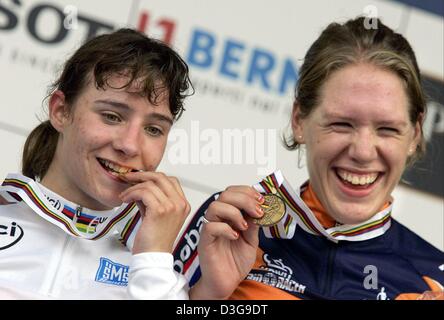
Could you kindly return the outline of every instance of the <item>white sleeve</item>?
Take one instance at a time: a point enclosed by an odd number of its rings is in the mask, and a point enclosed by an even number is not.
[[[129,299],[162,300],[189,300],[188,292],[189,288],[187,280],[183,275],[176,272],[173,267],[174,262],[172,254],[161,252],[147,252],[134,255],[133,254],[129,271],[129,278],[127,290]]]

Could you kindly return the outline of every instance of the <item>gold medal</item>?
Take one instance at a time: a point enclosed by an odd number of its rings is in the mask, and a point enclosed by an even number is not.
[[[264,197],[265,198],[264,202],[261,206],[265,214],[259,219],[254,219],[254,222],[259,225],[267,227],[272,226],[276,224],[284,217],[286,210],[285,202],[276,194],[265,194]]]

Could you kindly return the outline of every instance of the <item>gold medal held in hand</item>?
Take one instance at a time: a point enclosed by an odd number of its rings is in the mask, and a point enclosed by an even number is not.
[[[261,206],[265,214],[259,219],[254,219],[255,223],[261,226],[267,227],[272,226],[276,224],[284,217],[286,210],[285,202],[277,195],[273,194],[265,194],[264,197],[265,198],[264,202]]]

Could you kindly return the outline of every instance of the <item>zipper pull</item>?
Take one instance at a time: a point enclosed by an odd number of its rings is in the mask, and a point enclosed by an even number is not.
[[[79,205],[76,209],[76,216],[77,218],[81,217],[82,207],[80,206]]]

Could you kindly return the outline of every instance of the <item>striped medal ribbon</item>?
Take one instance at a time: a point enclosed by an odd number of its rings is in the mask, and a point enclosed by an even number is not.
[[[135,203],[125,204],[112,210],[106,211],[95,211],[87,209],[78,210],[74,209],[79,207],[42,186],[34,180],[20,174],[9,174],[0,187],[0,195],[9,203],[24,202],[35,212],[44,219],[60,228],[69,234],[78,237],[91,240],[97,240],[113,232],[109,231],[116,229],[119,225],[123,225],[137,213],[138,209]],[[51,201],[48,197],[54,197],[57,201]]]
[[[277,224],[267,227],[262,227],[266,237],[273,238],[292,239],[297,225],[305,231],[316,235],[323,236],[333,242],[338,242],[339,240],[352,241],[360,241],[374,238],[383,234],[391,226],[391,220],[392,202],[385,208],[366,221],[358,224],[337,224],[336,226],[326,229],[323,227],[311,210],[300,197],[309,184],[307,180],[296,192],[291,186],[282,174],[280,170],[277,170],[252,187],[261,193],[271,193],[280,197],[286,203],[286,210],[284,216]]]

